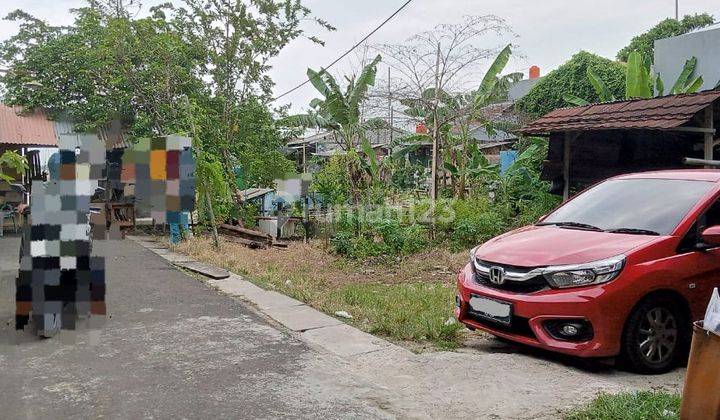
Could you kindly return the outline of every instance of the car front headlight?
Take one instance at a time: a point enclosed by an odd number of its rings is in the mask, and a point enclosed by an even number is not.
[[[605,283],[611,281],[619,275],[625,263],[626,259],[625,255],[620,255],[614,257],[584,264],[556,266],[547,267],[543,270],[543,274],[552,287],[559,288],[565,288],[582,286]]]
[[[472,249],[471,248],[470,255],[470,261],[473,267],[474,268],[477,261],[476,252],[479,246]]]

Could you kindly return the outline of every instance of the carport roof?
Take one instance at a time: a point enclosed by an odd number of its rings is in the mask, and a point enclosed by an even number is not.
[[[720,90],[712,90],[691,94],[672,95],[648,99],[639,99],[605,103],[600,103],[568,108],[557,109],[532,122],[521,128],[519,132],[526,135],[543,134],[554,132],[627,129],[642,129],[657,130],[677,128],[691,120],[693,116],[720,97]]]

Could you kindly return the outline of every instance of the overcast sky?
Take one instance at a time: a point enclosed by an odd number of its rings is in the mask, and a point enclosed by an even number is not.
[[[439,23],[459,23],[465,15],[494,14],[505,19],[519,36],[511,41],[519,46],[524,58],[513,58],[506,70],[526,72],[531,65],[539,65],[543,74],[565,62],[572,54],[583,49],[610,58],[635,35],[649,28],[662,19],[674,16],[675,0],[669,0],[534,0],[415,0],[371,39],[371,43],[386,42],[399,43],[418,32],[431,29]],[[273,63],[272,76],[276,83],[276,93],[283,92],[302,82],[307,67],[318,68],[332,61],[396,10],[405,0],[305,0],[306,4],[316,16],[324,18],[339,29],[334,33],[326,33],[311,26],[310,30],[326,41],[326,47],[316,45],[305,39],[298,39],[283,51]],[[4,16],[14,9],[21,8],[55,24],[66,24],[73,21],[68,9],[84,5],[84,0],[0,0],[0,15]],[[720,19],[720,2],[716,0],[680,0],[680,15],[707,12]],[[316,95],[311,85],[306,86],[279,101],[278,105],[292,102],[294,111],[299,111]],[[351,68],[358,60],[352,55],[338,65],[336,70],[341,73]],[[6,39],[17,28],[4,22],[0,27],[0,39]],[[146,7],[166,0],[145,0]],[[487,42],[499,43],[497,39]]]

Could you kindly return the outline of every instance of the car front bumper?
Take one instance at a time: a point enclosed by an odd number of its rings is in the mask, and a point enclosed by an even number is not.
[[[611,299],[610,293],[600,285],[570,289],[551,289],[529,294],[513,293],[488,287],[475,282],[473,273],[468,264],[460,273],[457,280],[459,303],[455,308],[455,317],[463,324],[518,343],[579,357],[612,357],[619,353],[624,314],[611,310],[606,305]],[[470,306],[471,294],[512,304],[512,318],[509,326],[492,321],[477,315]],[[581,320],[591,325],[592,337],[583,341],[571,341],[554,337],[546,327],[546,321]]]

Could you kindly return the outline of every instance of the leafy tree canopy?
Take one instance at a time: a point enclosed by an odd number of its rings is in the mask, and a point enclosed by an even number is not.
[[[281,135],[274,123],[273,111],[267,106],[273,81],[267,76],[270,59],[295,38],[305,36],[318,43],[323,42],[299,29],[300,21],[314,19],[322,28],[333,29],[326,22],[311,17],[309,10],[296,0],[256,0],[249,2],[202,0],[184,0],[179,8],[167,3],[151,8],[148,17],[137,18],[125,8],[134,2],[88,0],[88,7],[73,10],[75,21],[69,26],[53,26],[20,10],[11,13],[5,19],[19,23],[20,31],[0,45],[0,66],[9,70],[0,76],[4,103],[32,108],[43,108],[56,117],[62,114],[71,118],[81,131],[92,131],[113,121],[120,120],[132,135],[139,137],[182,132],[191,133],[191,119],[198,129],[193,133],[210,155],[197,161],[221,167],[230,188],[235,189],[233,171],[235,166],[242,164],[249,185],[269,185],[273,178],[284,175],[292,168],[292,163],[280,154]]]
[[[662,21],[647,31],[634,37],[629,44],[618,52],[617,59],[626,63],[631,52],[637,51],[645,57],[649,57],[653,61],[654,51],[654,41],[660,39],[671,37],[687,33],[695,29],[704,27],[714,23],[714,17],[706,13],[701,14],[686,15],[679,21],[669,18]]]
[[[185,42],[166,20],[153,17],[134,20],[102,15],[98,9],[84,8],[76,11],[76,18],[73,26],[53,27],[21,11],[10,14],[6,19],[21,22],[20,31],[1,45],[0,61],[10,69],[2,79],[5,103],[31,108],[43,108],[55,115],[64,113],[79,124],[79,129],[91,130],[104,125],[113,120],[120,120],[137,136],[181,131],[185,120],[180,98],[185,95],[194,96],[208,93],[197,73],[204,60],[203,50]]]
[[[567,101],[563,98],[567,94],[572,94],[592,102],[599,102],[601,99],[588,77],[588,68],[603,80],[608,90],[616,97],[625,97],[626,71],[625,64],[616,62],[585,51],[581,51],[575,55],[568,61],[542,78],[530,91],[527,95],[517,102],[518,109],[532,116],[538,117],[558,108],[568,106]]]

